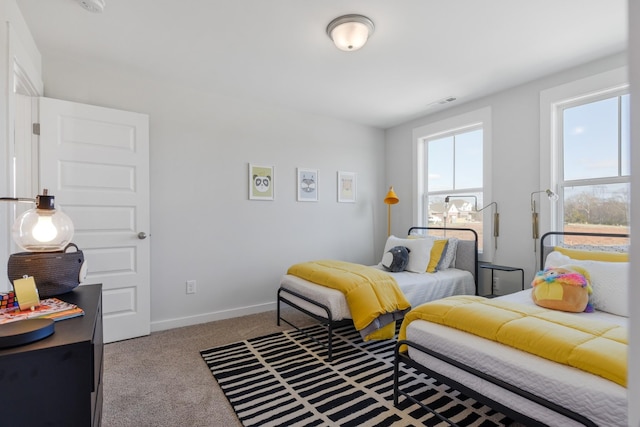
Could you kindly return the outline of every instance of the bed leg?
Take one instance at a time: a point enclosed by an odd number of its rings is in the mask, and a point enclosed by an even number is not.
[[[330,309],[326,306],[316,302],[307,297],[290,290],[282,288],[279,288],[277,294],[277,324],[279,327],[282,321],[293,327],[299,332],[304,333],[307,337],[321,345],[328,350],[327,361],[331,362],[333,358],[333,329],[334,323]],[[308,334],[302,329],[297,326],[293,323],[282,317],[281,304],[284,303],[317,320],[323,325],[326,325],[328,333],[327,345]],[[304,300],[324,310],[326,314],[326,317],[322,317],[315,314],[286,299],[286,296],[282,296],[282,291],[286,295],[287,293],[291,295]]]
[[[327,360],[328,362],[332,362],[332,334],[333,330],[331,321],[327,324],[328,330],[328,351]]]
[[[280,291],[278,291],[277,300],[277,326],[280,326],[281,314],[280,307],[281,303],[280,296]]]
[[[396,408],[399,403],[399,362],[400,364],[399,357],[399,346],[400,345],[396,344],[395,349],[394,365],[393,376],[393,403]]]

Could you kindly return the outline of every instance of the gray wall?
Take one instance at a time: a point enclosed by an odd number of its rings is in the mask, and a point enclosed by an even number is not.
[[[386,233],[384,196],[387,188],[384,179],[384,134],[381,130],[286,110],[246,100],[227,98],[205,93],[189,93],[176,81],[153,81],[122,68],[111,68],[87,61],[54,61],[43,57],[45,96],[150,114],[151,245],[151,311],[152,331],[272,309],[280,277],[292,263],[320,258],[333,258],[368,264],[376,262]],[[275,166],[275,201],[248,201],[248,162]],[[319,202],[296,202],[296,167],[319,169]],[[337,203],[337,171],[357,172],[357,203]],[[185,280],[197,280],[197,294],[185,295]]]
[[[447,109],[387,130],[385,150],[387,181],[391,182],[402,203],[394,206],[393,230],[404,230],[413,222],[415,203],[411,203],[413,179],[413,129],[481,108],[490,107],[492,112],[492,161],[491,179],[485,186],[492,186],[493,201],[498,203],[500,214],[500,235],[497,250],[492,261],[500,264],[525,268],[525,287],[531,281],[536,269],[536,261],[531,233],[530,196],[531,192],[540,190],[540,91],[626,65],[626,54],[619,54],[491,95],[481,99],[465,103],[461,100],[459,105],[453,104]],[[516,290],[521,285],[518,273],[497,273],[503,291]],[[488,284],[482,284],[486,293]]]

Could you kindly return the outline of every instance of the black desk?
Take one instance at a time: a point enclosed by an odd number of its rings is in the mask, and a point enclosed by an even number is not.
[[[485,269],[491,269],[491,294],[486,296],[491,298],[496,296],[498,296],[494,294],[494,270],[509,272],[521,271],[521,287],[524,291],[524,269],[516,267],[498,265],[490,263],[479,263],[479,267]]]
[[[102,391],[103,349],[101,285],[83,285],[68,293],[56,296],[61,300],[76,304],[85,311],[84,316],[55,322],[55,331],[51,336],[29,344],[0,350],[0,385],[1,403],[5,411],[5,420],[12,425],[37,426],[100,426],[102,413]]]

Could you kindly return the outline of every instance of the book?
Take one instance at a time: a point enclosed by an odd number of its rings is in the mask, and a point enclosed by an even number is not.
[[[48,318],[57,321],[84,315],[84,311],[76,305],[61,300],[54,297],[41,300],[40,305],[32,309],[22,310],[16,307],[0,309],[0,324],[3,324],[26,319],[35,318]]]

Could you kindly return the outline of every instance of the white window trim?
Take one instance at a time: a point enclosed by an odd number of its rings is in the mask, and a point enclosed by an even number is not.
[[[467,129],[473,126],[481,125],[483,130],[483,194],[485,205],[493,201],[492,188],[492,142],[491,107],[486,107],[463,114],[454,116],[413,129],[413,199],[416,203],[413,213],[413,225],[427,225],[422,223],[422,214],[424,207],[425,178],[423,174],[423,163],[425,159],[424,141],[453,131]],[[492,233],[483,233],[483,260],[493,259],[494,253],[494,246]],[[488,209],[484,211],[483,224],[492,224],[491,218],[492,210]]]
[[[612,70],[541,91],[540,96],[540,176],[539,189],[544,190],[548,188],[557,193],[560,173],[559,167],[561,156],[559,149],[561,141],[560,127],[556,122],[558,115],[558,111],[561,107],[584,98],[611,93],[612,95],[628,87],[628,67],[622,67]],[[548,203],[548,214],[540,215],[540,230],[561,230],[563,226],[563,219],[559,214],[559,209],[557,203]]]

